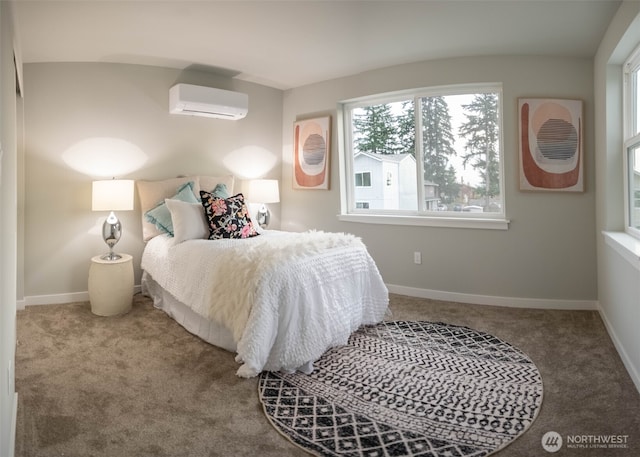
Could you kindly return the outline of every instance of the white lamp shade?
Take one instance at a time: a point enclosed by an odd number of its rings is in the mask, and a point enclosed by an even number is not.
[[[108,180],[94,181],[92,189],[92,211],[122,211],[134,209],[134,180],[114,180]]]
[[[279,203],[279,189],[277,180],[265,179],[259,179],[249,181],[249,193],[248,198],[251,202],[258,203]]]

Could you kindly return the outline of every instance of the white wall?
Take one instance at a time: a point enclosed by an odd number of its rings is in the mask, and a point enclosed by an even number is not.
[[[640,320],[640,259],[637,254],[640,250],[640,243],[624,233],[624,210],[622,122],[622,63],[640,42],[640,3],[633,1],[623,3],[611,23],[596,55],[594,69],[596,108],[596,168],[597,190],[596,207],[597,211],[596,230],[598,261],[598,299],[603,318],[623,360],[639,391],[640,389],[640,334],[637,330]],[[615,238],[603,235],[603,231],[613,232]],[[629,248],[638,250],[634,256]]]
[[[596,291],[595,207],[593,63],[590,59],[521,57],[480,57],[431,61],[392,67],[290,90],[285,93],[283,124],[283,187],[282,228],[289,230],[319,229],[351,232],[362,237],[376,261],[384,279],[389,284],[401,286],[398,290],[434,296],[444,291],[454,292],[467,301],[481,302],[488,296],[508,297],[503,304],[581,307],[595,307]],[[511,222],[508,230],[481,230],[363,224],[338,221],[340,207],[336,104],[342,100],[389,91],[420,87],[475,82],[503,82],[505,195],[507,215]],[[584,100],[585,193],[562,193],[520,192],[518,187],[517,97],[539,97],[579,99]],[[326,114],[333,115],[330,191],[293,190],[291,185],[292,125],[297,119]],[[413,264],[413,251],[422,251],[423,265]]]
[[[14,454],[15,422],[15,413],[17,406],[17,396],[15,392],[14,370],[16,335],[16,272],[17,250],[17,181],[18,171],[15,69],[13,62],[13,24],[11,6],[10,2],[0,2],[0,144],[2,152],[0,159],[0,455],[9,457]]]
[[[270,177],[280,178],[282,92],[265,86],[238,81],[210,73],[192,70],[182,71],[160,67],[98,63],[44,63],[25,65],[25,215],[24,292],[25,304],[86,299],[88,272],[91,257],[108,251],[100,235],[106,213],[92,213],[91,208],[91,183],[94,178],[75,170],[64,159],[65,151],[79,141],[92,137],[112,137],[126,140],[138,146],[147,156],[147,162],[138,170],[120,178],[155,180],[191,174],[212,175],[233,174],[240,178]],[[233,121],[168,114],[168,89],[177,81],[245,92],[249,94],[249,114],[243,120]],[[139,204],[136,198],[136,211],[118,213],[125,231],[115,250],[133,254],[136,284],[140,283],[140,258],[143,247]],[[279,225],[279,207],[274,205],[273,227]]]

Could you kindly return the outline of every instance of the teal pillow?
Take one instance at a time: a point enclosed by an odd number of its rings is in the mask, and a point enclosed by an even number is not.
[[[167,233],[171,236],[174,236],[173,225],[170,212],[163,199],[163,201],[156,206],[145,213],[145,220],[155,225],[162,233]],[[176,194],[170,199],[174,199],[189,203],[201,203],[195,196],[193,189],[194,183],[192,182],[187,182],[178,188]]]
[[[227,186],[223,183],[218,183],[215,187],[210,193],[214,196],[219,198],[226,199],[230,197]]]

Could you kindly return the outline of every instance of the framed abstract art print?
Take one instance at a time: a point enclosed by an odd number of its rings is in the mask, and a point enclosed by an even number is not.
[[[583,118],[581,100],[520,98],[518,102],[520,161],[520,190],[579,192],[584,191]]]
[[[329,189],[330,135],[331,116],[295,121],[294,127],[293,188],[298,189],[318,189],[325,190]]]

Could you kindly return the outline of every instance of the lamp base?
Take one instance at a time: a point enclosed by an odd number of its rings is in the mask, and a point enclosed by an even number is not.
[[[103,260],[112,261],[117,260],[122,258],[122,256],[113,252],[113,249],[121,237],[122,229],[121,223],[112,211],[103,224],[103,239],[110,249],[109,253],[105,254],[100,258]]]
[[[108,252],[110,253],[105,254],[100,257],[100,259],[110,261],[118,260],[122,258],[123,257],[119,254],[112,252]]]
[[[266,229],[268,226],[270,222],[270,212],[266,206],[267,205],[262,205],[257,214],[257,221],[260,226],[261,227]]]

